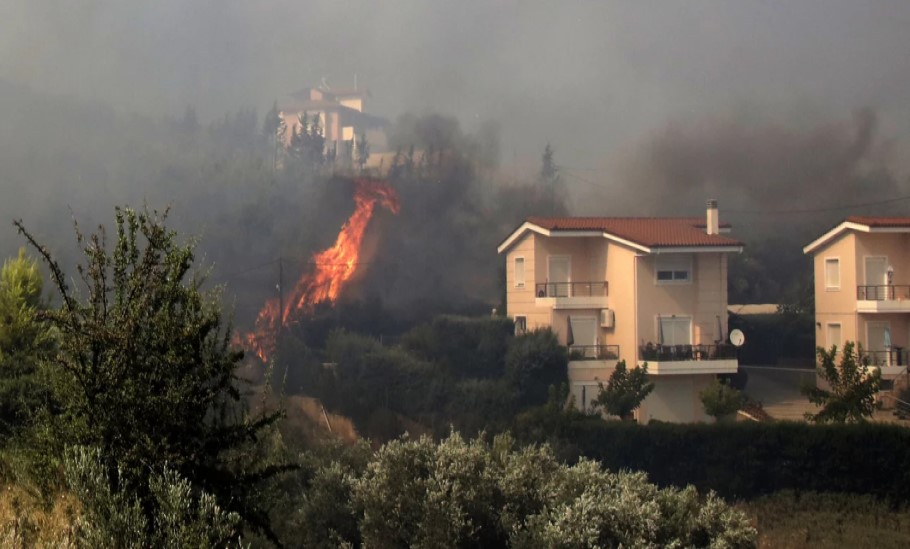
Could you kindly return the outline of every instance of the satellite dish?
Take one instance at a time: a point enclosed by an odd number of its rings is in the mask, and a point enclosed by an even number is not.
[[[745,337],[742,331],[738,329],[735,329],[730,332],[729,337],[730,341],[734,346],[739,347],[743,345],[745,341]]]

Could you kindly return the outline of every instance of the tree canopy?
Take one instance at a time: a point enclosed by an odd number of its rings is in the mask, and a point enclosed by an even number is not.
[[[834,345],[829,351],[819,346],[817,350],[818,360],[817,374],[830,388],[805,386],[803,392],[811,402],[821,408],[816,414],[806,413],[807,419],[820,423],[831,422],[844,423],[863,422],[872,416],[877,407],[875,396],[881,385],[881,371],[877,368],[870,368],[870,361],[868,355],[864,355],[861,348],[857,351],[854,342],[846,342],[841,353],[840,364],[837,363],[838,348]]]
[[[136,492],[145,510],[155,510],[147,478],[167,466],[196,487],[214,495],[220,505],[258,527],[267,528],[266,516],[254,497],[256,481],[282,468],[275,464],[257,463],[255,443],[266,427],[280,416],[276,413],[253,417],[246,411],[234,372],[243,353],[232,349],[229,330],[223,322],[217,292],[203,290],[204,277],[193,271],[193,243],[179,244],[176,233],[165,226],[166,213],[116,209],[116,240],[109,251],[104,227],[87,237],[77,228],[77,239],[85,260],[76,268],[84,287],[77,291],[70,287],[60,265],[19,221],[15,224],[47,264],[62,307],[44,313],[58,335],[58,348],[47,363],[52,377],[51,390],[59,408],[48,415],[39,443],[61,462],[67,448],[80,446],[97,448],[109,478]]]

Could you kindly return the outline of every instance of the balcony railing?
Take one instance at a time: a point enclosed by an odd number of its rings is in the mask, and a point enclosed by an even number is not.
[[[737,359],[736,348],[732,345],[726,344],[704,345],[664,345],[651,343],[639,347],[639,354],[640,360],[658,362],[691,361],[716,360]]]
[[[619,345],[568,345],[569,360],[618,360],[619,356]]]
[[[869,351],[863,350],[860,356],[869,358],[870,365],[883,367],[904,366],[910,365],[910,351],[896,346],[889,350],[875,351]]]
[[[879,301],[900,300],[910,300],[910,285],[866,285],[857,287],[857,300]]]
[[[555,282],[539,283],[535,285],[535,295],[540,298],[549,297],[595,297],[608,295],[608,281],[589,281],[587,282]]]

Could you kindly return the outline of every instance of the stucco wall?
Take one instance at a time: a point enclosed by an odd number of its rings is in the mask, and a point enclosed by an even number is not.
[[[637,417],[640,423],[647,423],[652,420],[675,422],[704,422],[713,421],[712,417],[705,415],[703,406],[698,394],[714,381],[715,375],[680,375],[678,376],[651,376],[651,381],[655,382],[655,389],[645,400],[637,412]]]
[[[516,243],[507,254],[506,263],[507,315],[512,318],[516,316],[526,316],[528,329],[531,330],[552,325],[551,310],[547,307],[540,307],[536,306],[534,289],[537,278],[535,266],[537,256],[536,252],[539,235],[529,232]],[[525,283],[523,287],[515,287],[515,261],[516,257],[524,257]]]
[[[706,252],[689,254],[692,261],[691,280],[686,283],[661,284],[656,281],[656,267],[659,255],[640,257],[636,281],[638,288],[637,319],[638,343],[659,342],[658,317],[677,316],[691,319],[691,340],[693,344],[713,344],[727,334],[727,258],[725,253]],[[722,334],[718,334],[718,321],[720,321]]]
[[[859,267],[856,262],[857,250],[856,234],[848,233],[841,238],[817,250],[814,257],[815,302],[816,314],[816,346],[829,348],[831,343],[827,341],[827,323],[841,323],[842,341],[863,341],[865,329],[858,326],[858,317],[856,313],[856,289],[858,282]],[[825,258],[836,258],[840,259],[840,289],[827,289],[825,281]]]
[[[636,273],[638,258],[637,252],[626,247],[613,242],[608,242],[606,247],[608,259],[606,266],[606,278],[609,282],[609,307],[614,310],[615,328],[603,330],[607,344],[616,344],[620,346],[620,358],[626,360],[627,364],[634,365],[637,358],[637,344],[638,340],[636,318]]]

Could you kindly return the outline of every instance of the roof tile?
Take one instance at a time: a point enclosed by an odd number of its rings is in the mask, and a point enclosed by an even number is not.
[[[741,246],[742,242],[722,235],[710,235],[705,232],[706,222],[704,218],[617,218],[595,217],[528,217],[527,221],[548,230],[555,231],[588,230],[605,232],[650,248],[673,247],[726,246]],[[721,228],[730,228],[729,223],[722,223]]]
[[[846,221],[865,225],[871,227],[910,227],[910,217],[885,217],[863,216],[849,216]]]

